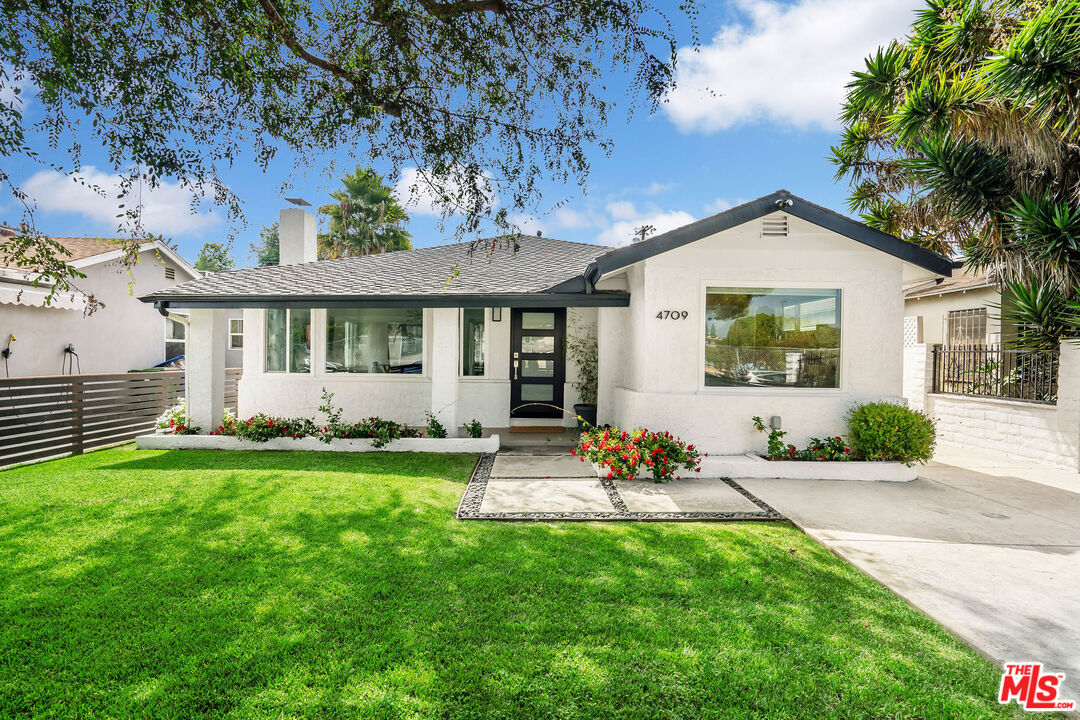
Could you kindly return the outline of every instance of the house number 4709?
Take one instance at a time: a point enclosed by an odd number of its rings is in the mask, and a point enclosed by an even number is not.
[[[688,318],[688,311],[684,310],[681,311],[677,310],[660,310],[656,315],[656,319],[661,319],[682,320]]]

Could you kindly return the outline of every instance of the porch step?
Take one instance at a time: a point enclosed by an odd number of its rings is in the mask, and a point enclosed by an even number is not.
[[[534,434],[561,434],[564,429],[562,426],[556,426],[538,425],[534,426],[526,425],[514,425],[509,428],[509,433]]]

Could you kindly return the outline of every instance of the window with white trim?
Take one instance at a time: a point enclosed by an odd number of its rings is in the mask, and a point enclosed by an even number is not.
[[[229,348],[234,350],[243,348],[243,319],[237,318],[229,319]]]
[[[837,289],[779,288],[711,288],[706,289],[705,329],[704,385],[710,387],[746,387],[839,388],[841,320],[841,291]]]
[[[183,322],[170,317],[165,317],[165,324],[164,360],[168,361],[186,354],[186,327]]]
[[[326,310],[326,348],[325,371],[329,373],[365,373],[423,374],[423,310],[419,308],[341,308]]]
[[[465,377],[477,377],[485,375],[485,308],[463,308],[461,312],[461,375]]]
[[[311,309],[275,309],[266,310],[265,355],[265,372],[311,373]]]

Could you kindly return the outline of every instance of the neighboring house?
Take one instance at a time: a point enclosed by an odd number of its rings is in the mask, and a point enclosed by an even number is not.
[[[856,401],[901,398],[904,286],[950,275],[952,261],[782,191],[619,250],[532,236],[518,237],[513,247],[470,249],[460,244],[316,262],[315,218],[298,207],[280,212],[281,265],[224,272],[142,295],[163,310],[189,311],[188,398],[192,424],[213,428],[221,420],[225,311],[242,307],[245,321],[245,371],[239,387],[239,414],[316,415],[323,389],[333,391],[348,420],[377,415],[419,425],[430,410],[452,429],[476,417],[486,428],[525,424],[574,424],[572,414],[561,411],[577,402],[577,368],[565,360],[566,333],[595,333],[598,338],[598,422],[669,430],[713,453],[742,453],[764,442],[751,426],[751,416],[780,416],[791,441],[846,432],[845,413]]]
[[[9,337],[14,336],[7,359],[0,359],[0,377],[25,377],[80,373],[113,373],[152,367],[186,352],[186,317],[165,318],[138,300],[135,293],[152,292],[202,276],[162,241],[151,241],[140,245],[137,263],[129,269],[123,265],[118,240],[105,238],[53,237],[71,253],[68,262],[87,277],[76,280],[75,285],[105,305],[86,315],[87,296],[79,291],[57,292],[49,305],[45,305],[50,286],[33,287],[34,271],[0,266],[0,349],[9,347]],[[227,356],[229,367],[238,367],[242,359],[242,338],[223,335],[223,340],[239,346]],[[242,317],[237,311],[233,330],[242,330]],[[13,231],[4,227],[0,231],[8,237]]]
[[[1000,343],[1002,334],[998,308],[1002,298],[994,281],[984,272],[968,274],[959,269],[952,277],[928,283],[918,283],[907,287],[905,295],[905,344],[950,345],[986,345]]]

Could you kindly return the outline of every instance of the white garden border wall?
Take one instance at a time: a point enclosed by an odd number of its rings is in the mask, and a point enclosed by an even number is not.
[[[327,443],[313,437],[298,438],[273,438],[264,443],[228,436],[198,435],[154,434],[136,437],[136,447],[140,449],[165,450],[192,449],[292,451],[367,452],[418,452],[441,453],[493,453],[499,451],[500,439],[498,434],[485,438],[403,438],[395,440],[382,447],[375,447],[371,439],[335,439]]]
[[[936,420],[938,445],[991,453],[1014,460],[1051,466],[1075,471],[1080,469],[1080,347],[1067,342],[1061,344],[1058,377],[1058,402],[1052,405],[996,398],[932,393],[933,371],[930,346],[923,344],[904,347],[904,395],[911,407],[925,412]]]
[[[917,467],[894,462],[838,461],[815,462],[811,461],[771,461],[754,454],[701,457],[701,472],[682,472],[681,477],[753,479],[848,480],[888,482],[906,482],[916,479],[918,472]],[[593,467],[599,477],[607,477],[607,472],[593,462]],[[641,473],[638,479],[650,479],[648,473]]]

